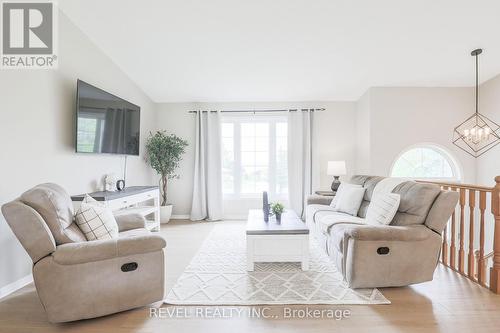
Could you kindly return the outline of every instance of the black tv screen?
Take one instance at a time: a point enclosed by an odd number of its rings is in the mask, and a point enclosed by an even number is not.
[[[78,79],[77,84],[76,151],[80,153],[102,153],[132,155],[139,155],[140,123],[140,107]]]

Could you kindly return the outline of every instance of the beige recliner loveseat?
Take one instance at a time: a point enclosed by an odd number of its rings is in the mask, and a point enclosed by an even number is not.
[[[64,322],[101,316],[149,304],[164,299],[164,255],[165,241],[161,236],[151,234],[145,227],[145,220],[140,214],[116,216],[119,229],[119,237],[115,239],[91,241],[86,241],[85,237],[73,220],[73,206],[70,197],[63,188],[55,184],[41,184],[24,193],[17,199],[2,206],[2,212],[11,228],[33,261],[33,276],[37,292],[50,322]]]
[[[440,252],[442,241],[441,234],[458,201],[458,192],[443,191],[436,185],[405,181],[395,187],[391,192],[399,194],[401,199],[398,211],[390,225],[367,225],[364,220],[376,185],[384,177],[368,176],[353,176],[349,183],[361,185],[366,189],[357,218],[333,210],[329,205],[332,198],[314,196],[309,198],[306,213],[306,221],[315,238],[333,260],[347,283],[352,288],[384,287],[401,286],[432,280]]]

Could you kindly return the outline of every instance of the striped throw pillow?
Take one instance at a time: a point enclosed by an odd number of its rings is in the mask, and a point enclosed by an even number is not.
[[[118,225],[111,210],[106,207],[88,195],[86,195],[75,215],[75,222],[83,233],[88,241],[97,240],[117,238],[118,236]]]
[[[400,202],[400,195],[392,193],[379,193],[373,197],[369,205],[366,216],[366,221],[368,224],[377,225],[381,224],[384,225],[389,225],[393,219],[395,215],[398,210]]]

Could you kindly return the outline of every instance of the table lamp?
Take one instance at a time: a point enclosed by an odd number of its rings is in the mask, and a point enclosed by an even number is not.
[[[344,175],[346,175],[346,166],[345,161],[328,161],[327,170],[327,175],[331,175],[334,176],[334,180],[332,181],[331,190],[335,192],[338,188],[340,185],[339,176]]]

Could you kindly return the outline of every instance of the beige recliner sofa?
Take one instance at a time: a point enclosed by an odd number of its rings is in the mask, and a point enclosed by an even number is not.
[[[119,238],[107,240],[87,241],[73,220],[73,205],[69,195],[57,184],[41,184],[24,193],[17,199],[2,206],[2,212],[12,230],[32,259],[34,283],[42,304],[50,322],[64,322],[101,316],[149,304],[164,299],[164,255],[165,241],[161,236],[151,234],[145,227],[145,221],[142,216],[135,214],[116,217],[119,228]]]
[[[441,234],[458,201],[458,192],[443,191],[436,185],[407,181],[396,186],[392,192],[400,195],[401,199],[399,209],[390,225],[366,225],[364,219],[375,187],[384,177],[368,176],[353,176],[349,183],[362,185],[366,190],[357,218],[334,211],[329,205],[332,198],[313,196],[309,198],[306,213],[306,221],[315,238],[333,260],[347,283],[352,288],[384,287],[401,286],[432,280],[439,256],[442,242]]]

